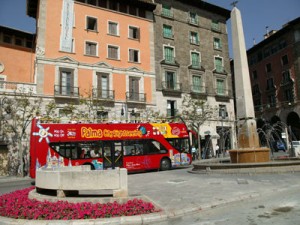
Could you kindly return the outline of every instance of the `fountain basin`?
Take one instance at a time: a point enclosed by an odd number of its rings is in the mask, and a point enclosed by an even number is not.
[[[245,148],[229,150],[230,157],[231,161],[231,163],[252,163],[265,162],[269,162],[270,160],[270,149],[268,148],[256,147],[258,148]]]

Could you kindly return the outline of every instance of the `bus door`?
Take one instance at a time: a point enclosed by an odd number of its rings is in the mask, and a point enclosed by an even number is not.
[[[116,167],[122,167],[123,165],[123,160],[122,141],[118,142],[106,141],[108,142],[103,142],[103,154],[102,152],[103,158],[103,168],[105,169],[110,168],[114,169]]]

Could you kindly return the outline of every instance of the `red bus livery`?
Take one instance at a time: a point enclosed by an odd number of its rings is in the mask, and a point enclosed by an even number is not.
[[[189,139],[189,132],[186,126],[183,122],[159,123],[69,123],[43,123],[42,120],[33,119],[31,128],[30,151],[30,176],[34,178],[36,168],[40,166],[45,166],[50,167],[60,165],[89,165],[94,169],[102,168],[105,169],[119,167],[127,168],[129,172],[134,171],[150,170],[154,169],[167,170],[172,168],[191,164],[191,147]]]

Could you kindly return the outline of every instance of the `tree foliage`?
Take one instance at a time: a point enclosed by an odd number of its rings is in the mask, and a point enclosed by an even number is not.
[[[2,98],[3,105],[2,103],[2,130],[4,137],[3,139],[8,143],[9,149],[9,166],[8,170],[10,175],[23,175],[24,171],[24,163],[26,163],[26,159],[24,158],[28,149],[28,134],[27,130],[30,124],[32,119],[36,114],[39,111],[42,100],[39,98],[32,98],[31,93],[15,92],[13,95],[6,96]]]
[[[183,99],[182,106],[183,104],[182,117],[191,128],[197,132],[199,132],[201,125],[205,123],[207,121],[211,119],[215,118],[218,112],[218,108],[210,105],[205,101],[204,100],[191,98],[190,96],[186,95]]]

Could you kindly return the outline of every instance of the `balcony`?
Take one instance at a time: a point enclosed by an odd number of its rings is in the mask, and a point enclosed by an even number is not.
[[[54,96],[60,98],[79,98],[79,87],[69,86],[55,85],[54,88]]]
[[[214,72],[217,73],[226,74],[226,72],[224,66],[218,66],[218,64],[215,68]]]
[[[195,38],[190,38],[190,44],[199,45],[200,43],[199,39]]]
[[[173,12],[169,9],[163,9],[161,13],[161,15],[162,17],[171,18],[173,19],[174,17]]]
[[[114,90],[109,90],[103,89],[93,88],[92,93],[92,98],[95,100],[113,101],[115,100],[115,94]]]
[[[164,32],[163,35],[164,38],[174,39],[174,36],[172,32]]]
[[[211,26],[211,30],[217,32],[221,32],[221,30],[219,24],[217,24],[213,23]]]
[[[189,24],[197,26],[199,25],[199,23],[198,19],[194,17],[190,17],[188,23],[189,21]]]
[[[162,90],[164,95],[175,96],[180,96],[182,91],[182,85],[181,83],[177,83],[164,81],[163,83],[162,81]]]
[[[126,100],[127,102],[138,103],[146,103],[146,95],[145,93],[131,92],[126,92]]]
[[[191,88],[191,90],[190,90],[192,98],[199,99],[207,99],[207,94],[206,87],[204,86],[196,85],[192,85]]]
[[[36,84],[30,83],[11,82],[4,81],[0,81],[0,92],[13,93],[21,93],[36,94]]]
[[[217,88],[215,90],[215,95],[216,101],[226,102],[230,102],[229,101],[232,97],[232,90],[227,89],[223,89]]]

